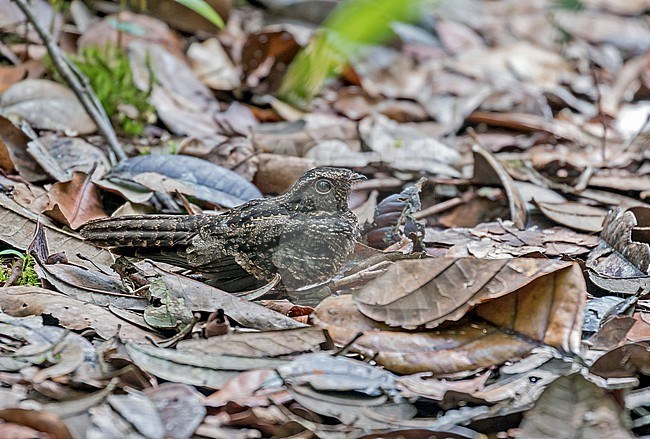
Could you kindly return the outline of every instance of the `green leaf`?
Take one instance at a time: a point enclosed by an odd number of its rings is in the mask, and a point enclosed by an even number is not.
[[[340,72],[349,58],[363,46],[382,43],[392,36],[391,24],[395,22],[407,22],[416,20],[425,0],[346,0],[339,4],[327,19],[317,35],[297,56],[289,67],[278,93],[279,97],[295,105],[302,106],[313,98],[321,89],[326,79]]]
[[[26,255],[16,250],[12,249],[8,249],[0,251],[0,256],[15,256],[22,259],[25,259]]]
[[[223,28],[225,24],[223,20],[215,10],[208,4],[203,0],[174,0],[178,3],[192,10],[208,20],[214,24],[219,29]]]

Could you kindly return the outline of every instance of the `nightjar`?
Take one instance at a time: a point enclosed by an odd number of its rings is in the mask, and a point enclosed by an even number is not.
[[[210,284],[231,292],[250,290],[258,287],[280,275],[282,284],[287,288],[293,290],[327,281],[341,269],[359,237],[359,225],[356,217],[348,206],[348,197],[352,182],[366,177],[343,168],[319,167],[305,173],[282,195],[271,198],[252,200],[220,215],[205,214],[193,215],[147,215],[127,216],[91,221],[80,230],[81,234],[93,244],[110,248],[116,253],[169,263],[201,273]]]

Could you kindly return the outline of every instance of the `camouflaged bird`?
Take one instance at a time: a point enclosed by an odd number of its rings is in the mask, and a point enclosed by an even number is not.
[[[94,244],[111,248],[114,252],[169,263],[201,273],[209,283],[227,291],[242,291],[254,289],[272,280],[279,274],[285,287],[293,290],[327,281],[341,269],[359,237],[359,225],[356,217],[348,206],[348,197],[353,181],[366,178],[345,168],[320,167],[308,171],[292,185],[285,194],[272,198],[252,200],[221,215],[149,215],[127,216],[91,221],[80,230],[82,236]]]

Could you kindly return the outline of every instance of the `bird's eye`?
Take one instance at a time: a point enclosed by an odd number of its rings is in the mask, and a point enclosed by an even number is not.
[[[325,179],[321,179],[316,182],[316,189],[319,193],[324,194],[328,193],[332,188],[332,186],[331,182]]]

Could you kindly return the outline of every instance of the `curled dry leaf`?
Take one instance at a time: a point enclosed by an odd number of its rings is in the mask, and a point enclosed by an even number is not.
[[[354,296],[360,311],[372,319],[394,326],[413,328],[423,325],[429,328],[435,327],[446,320],[457,321],[475,306],[520,290],[536,279],[550,275],[549,281],[556,276],[568,276],[547,299],[553,301],[553,294],[557,294],[556,300],[565,300],[580,308],[585,306],[581,297],[586,289],[582,275],[577,265],[568,262],[539,259],[487,260],[468,258],[444,258],[428,259],[397,261],[382,275],[363,286]]]
[[[11,173],[18,172],[21,177],[29,182],[41,181],[47,179],[47,175],[40,166],[28,152],[28,143],[32,140],[18,128],[7,118],[0,116],[0,168],[7,173]]]
[[[472,145],[472,150],[474,154],[474,174],[472,178],[472,182],[477,184],[496,185],[502,186],[505,190],[507,195],[511,219],[514,224],[517,228],[522,229],[526,226],[527,216],[526,205],[521,196],[512,178],[497,158],[484,147],[476,143]]]
[[[637,206],[624,211],[619,208],[610,212],[606,218],[601,235],[601,243],[589,254],[587,265],[591,270],[589,274],[591,280],[597,285],[605,290],[633,294],[641,288],[646,288],[650,283],[647,276],[650,272],[650,237],[647,231],[650,220],[650,208],[642,206]]]
[[[49,201],[47,206],[43,213],[75,230],[90,220],[107,217],[103,210],[98,188],[92,181],[92,174],[87,174],[80,172],[74,172],[72,180],[65,182],[59,182],[55,183],[47,194]]]
[[[421,205],[419,193],[425,181],[424,177],[417,184],[409,186],[399,193],[388,196],[378,204],[375,210],[374,217],[371,224],[367,224],[364,233],[367,244],[374,248],[385,249],[405,238],[412,238],[416,247],[421,248],[421,243],[424,233],[424,225],[416,220],[413,214],[420,210]]]

